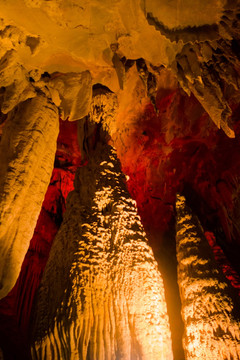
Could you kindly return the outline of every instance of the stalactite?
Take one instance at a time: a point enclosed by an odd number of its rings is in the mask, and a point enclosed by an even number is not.
[[[180,41],[185,44],[176,55],[170,67],[176,75],[181,86],[188,95],[192,93],[196,97],[218,128],[222,129],[228,137],[235,138],[234,125],[231,120],[232,111],[231,107],[234,93],[239,91],[239,51],[237,50],[239,39],[239,3],[236,1],[231,4],[226,4],[219,23],[197,27],[190,27],[171,30],[167,29],[150,13],[147,16],[149,23],[155,26],[155,28],[172,41]]]
[[[176,58],[171,66],[176,75],[181,86],[189,96],[192,92],[209,115],[218,128],[222,128],[228,137],[234,138],[235,134],[231,122],[231,116],[232,112],[230,106],[230,102],[223,89],[230,86],[237,91],[239,89],[237,65],[239,67],[239,61],[236,56],[231,57],[230,50],[229,40],[221,40],[214,42],[209,41],[193,44],[186,44]],[[222,47],[224,48],[224,52],[229,54],[225,57],[223,56]]]
[[[19,274],[22,263],[32,237],[37,220],[48,184],[51,176],[56,148],[56,142],[58,134],[58,109],[51,101],[44,96],[40,95],[21,103],[9,114],[3,133],[0,145],[0,160],[1,164],[0,173],[0,256],[1,260],[0,265],[0,298],[6,296],[14,285]]]
[[[223,360],[228,359],[232,359],[236,360],[240,358],[240,328],[239,315],[237,315],[237,301],[234,293],[230,286],[217,266],[209,245],[197,218],[192,215],[191,210],[187,207],[183,196],[178,196],[176,205],[177,211],[177,234],[176,238],[177,244],[178,276],[178,280],[182,304],[182,315],[185,326],[185,331],[183,343],[185,352],[186,360],[192,360],[199,359],[203,360],[216,359]]]
[[[87,166],[79,169],[75,179],[75,189],[68,197],[67,209],[61,228],[54,241],[38,295],[34,313],[34,321],[32,355],[34,359],[58,359],[125,360],[129,359],[162,360],[172,360],[171,340],[163,284],[158,268],[151,249],[148,244],[139,216],[137,215],[136,204],[129,196],[116,154],[110,145],[98,146]]]

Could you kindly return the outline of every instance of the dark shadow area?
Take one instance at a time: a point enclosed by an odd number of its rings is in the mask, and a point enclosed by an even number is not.
[[[186,183],[183,190],[183,194],[185,197],[188,205],[197,216],[200,222],[203,227],[204,231],[209,231],[213,232],[216,238],[216,242],[221,248],[234,269],[240,277],[240,266],[239,259],[240,247],[236,241],[232,241],[231,243],[228,241],[221,224],[218,213],[218,209],[211,209],[204,199],[195,191],[189,183]]]

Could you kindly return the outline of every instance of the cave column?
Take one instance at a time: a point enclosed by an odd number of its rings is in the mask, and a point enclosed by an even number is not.
[[[62,225],[54,241],[40,287],[33,316],[34,323],[32,353],[33,359],[48,359],[135,360],[173,360],[171,338],[162,278],[137,213],[136,204],[130,197],[126,187],[125,180],[115,151],[111,146],[98,144],[87,165],[77,171],[75,181],[75,190],[68,195],[67,208]]]
[[[49,183],[53,168],[56,149],[57,138],[59,130],[59,118],[57,106],[52,103],[52,101],[43,94],[19,103],[9,114],[4,128],[0,146],[0,255],[0,298],[5,297],[14,285],[18,277],[24,257],[26,253],[31,240],[47,187]]]
[[[183,343],[186,360],[195,360],[199,359],[203,360],[216,359],[222,360],[229,359],[240,359],[240,323],[236,311],[239,306],[233,292],[215,261],[210,246],[205,237],[201,226],[198,220],[187,206],[183,196],[178,195],[176,204],[177,216],[177,232],[176,239],[178,267],[178,281],[182,305],[182,315],[185,327]]]

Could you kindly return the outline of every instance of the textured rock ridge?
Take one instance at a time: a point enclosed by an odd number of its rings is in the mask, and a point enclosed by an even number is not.
[[[44,96],[39,96],[21,103],[9,115],[4,130],[0,145],[0,160],[1,164],[0,173],[0,256],[1,260],[0,267],[0,297],[6,296],[15,283],[19,274],[22,263],[32,237],[34,230],[44,197],[52,172],[56,148],[56,142],[58,134],[58,110],[56,106]]]
[[[192,215],[191,210],[187,207],[183,196],[178,196],[176,204],[177,212],[177,238],[178,280],[182,305],[182,315],[185,326],[185,332],[183,342],[185,352],[186,360],[200,359],[204,360],[227,359],[232,359],[236,360],[240,358],[240,327],[239,316],[237,316],[237,304],[235,295],[221,272],[217,267],[210,247],[204,235],[197,218]]]
[[[69,194],[67,208],[62,225],[52,247],[37,299],[34,313],[34,321],[32,355],[34,359],[82,359],[101,360],[128,359],[165,360],[172,359],[171,340],[162,279],[151,249],[148,244],[140,219],[137,213],[135,201],[130,198],[125,183],[125,178],[120,169],[120,164],[112,147],[105,145],[97,148],[88,165],[78,170],[75,180],[75,190]]]

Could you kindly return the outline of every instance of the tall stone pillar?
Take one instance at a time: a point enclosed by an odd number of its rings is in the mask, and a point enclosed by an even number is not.
[[[135,202],[130,197],[126,188],[125,179],[115,152],[111,145],[98,145],[89,161],[88,165],[78,170],[75,181],[75,189],[68,197],[67,208],[61,228],[54,241],[40,287],[33,316],[34,320],[32,355],[33,359],[90,360],[168,360],[173,359],[169,325],[162,278],[138,216]]]
[[[16,106],[9,114],[4,129],[0,145],[0,257],[0,298],[5,297],[14,285],[18,277],[24,257],[30,243],[41,207],[50,179],[54,163],[59,125],[58,109],[45,95],[39,95],[36,97],[25,101]]]
[[[215,262],[211,249],[205,237],[198,219],[192,215],[191,211],[185,203],[185,198],[178,195],[176,204],[177,214],[177,233],[176,237],[177,245],[178,275],[178,281],[182,303],[182,315],[185,327],[183,343],[186,360],[213,360],[240,359],[240,339],[239,304],[233,291]]]

